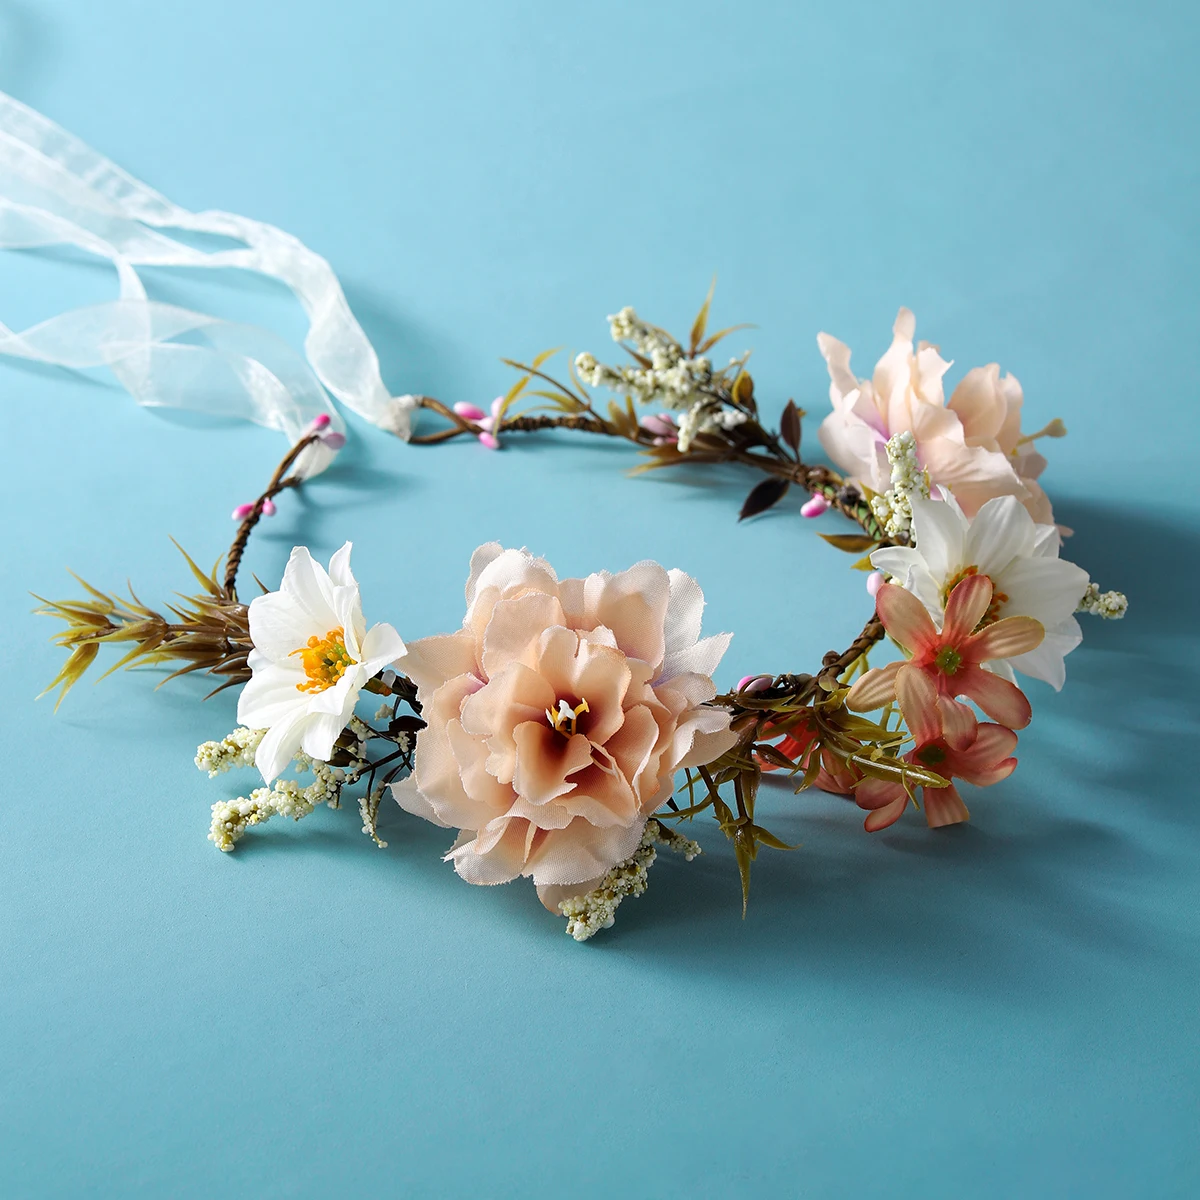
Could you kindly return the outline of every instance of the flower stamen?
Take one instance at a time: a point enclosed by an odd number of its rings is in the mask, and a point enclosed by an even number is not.
[[[992,624],[1000,618],[1001,606],[1009,601],[1009,596],[996,588],[995,581],[987,577],[993,584],[992,598],[983,616],[972,632],[977,632],[986,626]],[[961,581],[970,576],[978,575],[979,571],[977,565],[970,565],[963,568],[949,579],[942,591],[942,601],[944,607],[950,594]]]
[[[306,682],[295,685],[298,691],[318,693],[336,685],[353,662],[346,648],[343,628],[339,627],[330,631],[320,640],[315,634],[309,638],[306,645],[292,652],[291,656],[299,656],[307,678]]]
[[[936,654],[933,661],[938,670],[947,675],[954,675],[962,664],[962,656],[957,650],[950,646],[943,646]]]
[[[574,736],[577,731],[577,722],[580,715],[590,711],[586,698],[582,699],[578,705],[572,708],[566,699],[559,699],[557,711],[548,708],[544,710],[547,720],[554,731],[568,737]]]

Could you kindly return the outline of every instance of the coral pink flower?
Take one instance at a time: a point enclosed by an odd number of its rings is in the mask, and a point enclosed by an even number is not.
[[[989,577],[972,574],[955,585],[947,601],[942,629],[939,633],[924,605],[911,593],[896,585],[884,584],[877,594],[877,612],[888,633],[912,658],[868,671],[851,689],[846,702],[853,711],[869,711],[895,699],[918,747],[941,738],[960,750],[971,744],[977,722],[971,710],[955,698],[961,695],[973,701],[992,719],[1013,729],[1027,726],[1032,713],[1027,698],[1014,684],[982,668],[983,663],[1028,652],[1041,643],[1045,630],[1039,621],[1027,616],[1006,617],[977,629],[992,603],[993,588]]]
[[[903,757],[910,763],[927,768],[947,779],[960,778],[975,786],[986,787],[1006,779],[1017,766],[1017,759],[1010,754],[1017,744],[1017,734],[1003,725],[983,723],[978,725],[973,740],[964,747],[956,748],[944,739],[936,739],[919,746]],[[901,783],[869,778],[863,780],[854,791],[855,800],[862,809],[870,810],[863,827],[870,833],[892,825],[905,811],[910,799]],[[969,820],[967,808],[954,784],[942,788],[922,788],[926,822],[931,829]]]
[[[858,380],[850,370],[850,348],[826,333],[819,334],[818,343],[831,375],[830,394],[833,410],[820,426],[820,442],[835,463],[881,494],[890,487],[890,470],[885,451],[886,441],[897,432],[910,431],[916,439],[918,458],[933,483],[949,487],[969,517],[992,496],[1015,495],[1038,523],[1052,524],[1051,504],[1036,481],[1046,463],[1019,429],[1023,396],[1019,382],[1012,375],[1001,377],[997,364],[969,370],[946,402],[942,378],[950,367],[935,347],[923,342],[914,349],[915,316],[902,307],[895,322],[893,344],[877,364],[871,380]],[[1046,433],[1064,433],[1060,423],[1052,423]]]
[[[647,561],[614,575],[603,573],[560,581],[545,560],[492,543],[476,550],[467,587],[468,611],[461,631],[410,643],[402,668],[416,683],[427,726],[417,737],[414,774],[393,789],[402,808],[461,833],[447,856],[469,883],[496,884],[531,875],[547,908],[592,889],[609,869],[635,852],[649,816],[671,796],[677,769],[710,762],[736,742],[728,713],[705,704],[717,693],[711,677],[728,644],[729,634],[699,639],[704,595],[691,577]]]

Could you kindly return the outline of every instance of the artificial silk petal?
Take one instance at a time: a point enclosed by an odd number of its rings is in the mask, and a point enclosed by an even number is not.
[[[969,575],[955,585],[947,601],[942,628],[942,637],[946,643],[957,648],[965,641],[983,618],[992,599],[993,589],[991,580],[985,575]],[[1000,657],[1000,655],[986,655],[981,653],[979,657]]]
[[[1015,685],[977,667],[964,667],[955,677],[956,693],[970,698],[992,719],[1012,729],[1020,729],[1028,725],[1032,715],[1029,701]]]
[[[883,584],[876,596],[877,612],[887,631],[898,644],[914,653],[935,643],[937,634],[927,610],[916,597],[896,585]]]

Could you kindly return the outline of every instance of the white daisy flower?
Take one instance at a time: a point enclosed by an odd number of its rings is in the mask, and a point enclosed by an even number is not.
[[[981,624],[1012,616],[1028,616],[1040,621],[1046,632],[1042,644],[1027,653],[989,663],[989,668],[1011,680],[1013,669],[1060,689],[1065,681],[1065,656],[1079,644],[1083,634],[1073,616],[1090,581],[1086,571],[1058,557],[1061,539],[1055,525],[1037,524],[1017,498],[1005,495],[985,502],[973,519],[968,518],[948,491],[940,488],[942,500],[912,498],[914,547],[883,547],[870,555],[872,565],[887,573],[921,600],[939,627],[950,591],[965,575],[986,575],[993,584],[993,601]]]
[[[300,749],[316,760],[328,761],[338,736],[348,724],[363,686],[407,651],[394,627],[380,622],[367,631],[361,609],[360,591],[349,566],[351,543],[346,543],[331,559],[328,572],[302,547],[293,548],[279,591],[256,597],[249,606],[250,637],[254,645],[248,661],[253,674],[240,695],[237,721],[250,729],[266,729],[254,759],[267,784],[277,777]]]

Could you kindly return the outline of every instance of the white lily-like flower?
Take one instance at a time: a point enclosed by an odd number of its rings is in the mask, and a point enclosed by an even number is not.
[[[351,543],[347,543],[331,557],[328,573],[303,546],[293,549],[279,590],[253,599],[249,607],[249,629],[254,647],[247,660],[253,674],[240,695],[237,718],[244,727],[266,730],[254,759],[266,783],[274,781],[300,749],[316,760],[328,761],[335,742],[349,722],[362,687],[407,651],[392,625],[381,623],[366,631],[358,585],[350,569]]]
[[[993,584],[993,599],[982,624],[1013,616],[1034,617],[1047,631],[1041,644],[1025,654],[989,662],[988,667],[1010,680],[1014,669],[1060,689],[1065,681],[1065,656],[1081,642],[1082,632],[1073,616],[1090,580],[1082,568],[1058,557],[1061,539],[1056,526],[1036,523],[1016,496],[1001,496],[985,502],[972,520],[965,515],[949,491],[940,488],[941,499],[912,498],[914,547],[884,547],[871,554],[871,565],[887,573],[921,600],[939,627],[950,591],[965,575],[986,575]]]

